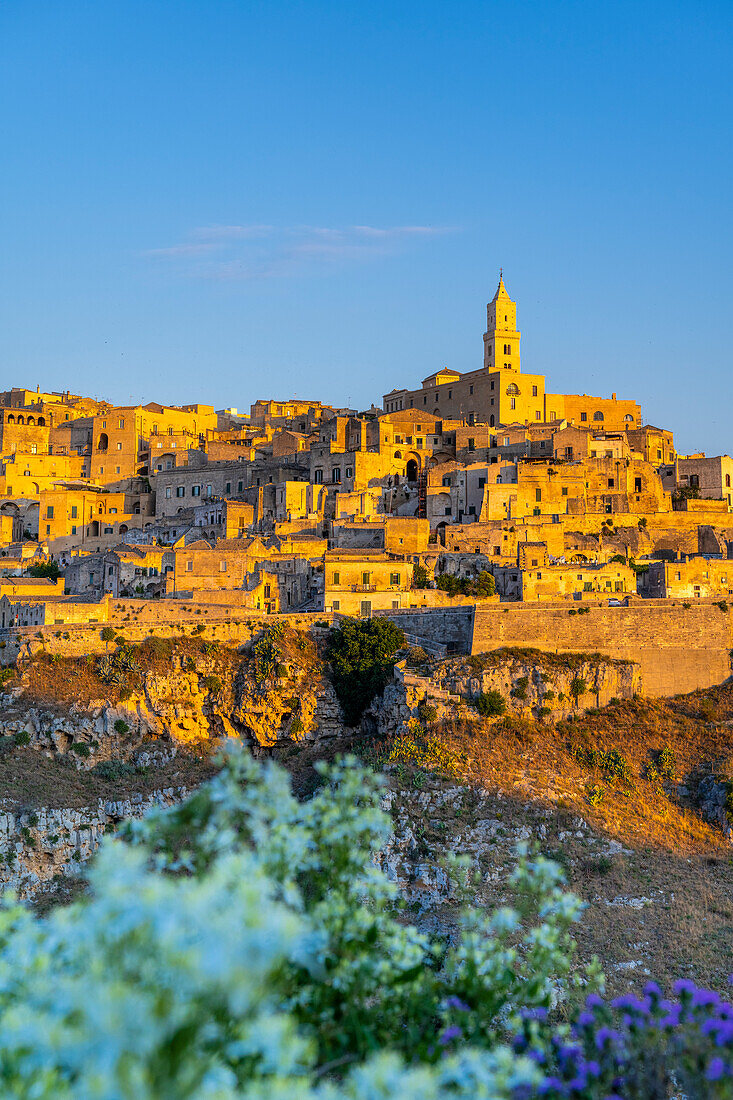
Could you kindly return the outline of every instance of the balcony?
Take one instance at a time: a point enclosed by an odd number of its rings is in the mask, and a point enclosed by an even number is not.
[[[377,591],[377,585],[370,585],[359,584],[355,585],[351,585],[349,589],[353,592],[373,592]]]

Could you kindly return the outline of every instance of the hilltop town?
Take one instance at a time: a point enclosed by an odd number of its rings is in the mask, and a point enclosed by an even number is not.
[[[580,613],[589,602],[613,607],[674,601],[722,601],[733,592],[732,458],[677,454],[671,429],[647,424],[635,400],[548,392],[544,375],[522,371],[516,306],[501,279],[487,310],[482,367],[464,374],[441,368],[412,389],[394,389],[366,413],[305,400],[258,400],[247,414],[200,404],[117,406],[84,396],[16,389],[0,394],[0,626],[21,639],[88,627],[190,621],[200,617],[235,624],[259,615],[306,613],[362,617],[413,613],[401,623],[423,642],[456,649],[442,625],[424,631],[414,613],[440,609],[557,606],[559,602]]]

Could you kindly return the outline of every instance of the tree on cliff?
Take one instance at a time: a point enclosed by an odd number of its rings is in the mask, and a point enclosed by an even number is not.
[[[329,642],[328,656],[331,663],[334,686],[348,724],[356,725],[367,707],[392,676],[394,654],[405,644],[405,634],[388,619],[380,617],[364,621],[347,619],[340,629],[333,632]]]

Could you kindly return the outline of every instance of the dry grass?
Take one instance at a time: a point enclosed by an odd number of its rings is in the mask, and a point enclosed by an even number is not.
[[[41,807],[56,808],[96,806],[98,799],[118,800],[135,793],[145,795],[162,788],[184,786],[192,789],[213,775],[216,769],[208,756],[181,752],[169,763],[159,766],[137,769],[112,780],[107,780],[91,771],[80,771],[64,758],[50,758],[30,747],[7,748],[0,752],[0,797],[11,812],[22,812]]]
[[[126,674],[123,684],[111,682],[99,676],[100,658],[96,656],[63,657],[39,653],[19,671],[24,690],[18,701],[23,705],[34,705],[65,712],[72,703],[83,706],[101,700],[111,703],[121,702],[133,692],[142,692],[145,673],[170,674],[173,657],[181,659],[186,667],[194,668],[205,660],[207,673],[217,672],[223,680],[231,680],[242,659],[236,650],[214,642],[206,642],[198,638],[178,637],[170,639],[150,637],[139,645],[125,645],[123,649],[133,657],[139,668]],[[121,648],[111,643],[109,653],[112,658]]]

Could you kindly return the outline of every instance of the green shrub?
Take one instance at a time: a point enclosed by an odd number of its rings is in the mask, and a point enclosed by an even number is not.
[[[715,606],[717,606],[722,612],[727,613],[729,609],[728,603],[724,600],[719,600],[721,601],[716,601]]]
[[[604,794],[604,789],[601,785],[595,784],[586,787],[586,798],[590,805],[595,806],[599,804],[603,800]]]
[[[107,643],[114,640],[116,637],[116,631],[113,627],[109,626],[105,626],[101,631],[100,635],[101,639]]]
[[[84,758],[89,758],[91,751],[89,745],[83,742],[78,742],[76,741],[71,744],[71,751],[77,755]]]
[[[424,700],[419,703],[417,710],[419,719],[422,724],[425,725],[436,721],[438,715],[437,708],[433,705]]]
[[[304,731],[304,723],[300,717],[296,716],[292,720],[290,724],[290,733],[296,735]]]
[[[219,676],[215,675],[207,675],[203,680],[203,685],[207,692],[214,694],[218,694],[222,688],[222,682]]]
[[[423,589],[427,588],[428,580],[428,571],[424,566],[418,563],[414,565],[413,574],[412,587],[416,589]]]
[[[406,643],[404,633],[387,618],[378,617],[367,620],[346,620],[339,629],[332,631],[328,644],[328,658],[331,664],[334,687],[344,712],[347,723],[352,726],[358,722],[364,711],[392,677],[395,653]]]
[[[122,735],[126,734],[129,730],[129,725],[122,719],[117,719],[114,723],[114,729],[117,734]]]
[[[587,692],[587,683],[584,678],[575,676],[572,681],[569,688],[570,693],[576,702],[580,696]]]
[[[16,746],[26,746],[30,743],[31,737],[29,731],[25,730],[20,730],[13,736],[13,741]]]
[[[109,759],[111,760],[102,761],[95,765],[90,769],[91,773],[108,782],[114,782],[119,780],[136,774],[137,770],[133,765],[118,759]]]
[[[673,778],[676,771],[676,760],[675,755],[670,746],[666,745],[660,751],[658,755],[658,765],[661,775],[668,778]]]
[[[551,707],[544,705],[538,707],[537,713],[539,718],[542,719],[550,715],[551,713]]]
[[[506,710],[506,704],[504,699],[500,692],[496,689],[492,689],[487,692],[483,692],[476,696],[473,702],[474,707],[482,717],[486,717],[503,715]]]
[[[53,561],[38,563],[30,566],[27,571],[29,576],[37,578],[47,578],[53,580],[57,580],[60,575],[60,570],[57,562]]]

